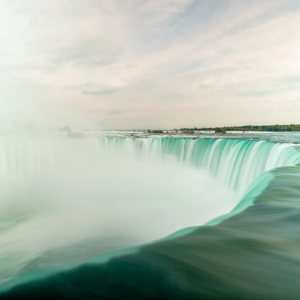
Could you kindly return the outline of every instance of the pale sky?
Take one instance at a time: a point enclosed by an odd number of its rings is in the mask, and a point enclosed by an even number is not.
[[[170,128],[238,125],[249,124],[281,124],[300,123],[300,0],[111,0],[0,0],[0,120],[11,120],[56,126],[64,124],[107,129]]]

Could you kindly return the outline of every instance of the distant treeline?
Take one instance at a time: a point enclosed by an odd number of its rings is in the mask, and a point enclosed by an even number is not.
[[[199,128],[183,128],[180,130],[206,131],[214,131],[218,129],[223,128],[227,131],[300,131],[300,124],[280,125],[276,124],[278,125],[249,125],[239,126],[219,127]]]

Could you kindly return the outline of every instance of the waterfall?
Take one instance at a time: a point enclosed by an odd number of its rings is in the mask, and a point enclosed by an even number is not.
[[[178,138],[131,138],[109,137],[101,137],[100,144],[108,146],[111,152],[117,149],[133,154],[135,152],[144,157],[160,157],[168,155],[176,157],[179,162],[190,164],[200,168],[209,170],[214,176],[218,177],[223,184],[237,191],[241,192],[246,191],[247,187],[261,174],[271,169],[283,166],[291,166],[300,163],[300,152],[296,150],[293,144],[277,144],[268,142],[226,139],[200,139]]]
[[[0,139],[0,174],[15,172],[33,173],[54,168],[62,169],[71,168],[75,165],[82,168],[90,168],[101,164],[108,159],[120,159],[137,158],[141,159],[158,158],[173,156],[181,163],[189,164],[199,168],[209,170],[212,175],[218,178],[221,183],[239,192],[244,192],[254,179],[263,173],[277,167],[294,165],[300,162],[300,153],[290,144],[277,144],[268,142],[226,139],[200,139],[178,138],[139,138],[117,137],[92,137],[84,139],[67,139],[63,138],[51,139],[38,139],[23,137],[8,137]]]
[[[291,144],[278,144],[269,142],[227,139],[153,137],[147,138],[125,137],[108,137],[95,135],[86,138],[76,139],[61,137],[54,138],[8,137],[0,137],[0,187],[2,192],[0,198],[0,261],[2,268],[0,272],[0,281],[4,282],[14,278],[30,279],[25,274],[35,274],[36,278],[87,263],[103,263],[110,258],[137,251],[141,247],[127,248],[146,243],[169,236],[164,242],[168,243],[175,238],[187,236],[202,225],[214,227],[222,225],[222,221],[238,218],[238,213],[247,210],[267,187],[273,178],[274,168],[294,166],[300,163],[300,152]]]

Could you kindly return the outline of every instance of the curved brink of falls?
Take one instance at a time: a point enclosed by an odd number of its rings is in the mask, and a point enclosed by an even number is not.
[[[140,155],[156,155],[171,154],[183,162],[187,161],[198,167],[207,168],[225,184],[245,195],[233,211],[210,222],[206,226],[185,230],[179,234],[174,234],[172,239],[166,239],[147,245],[100,256],[79,263],[48,270],[36,271],[2,285],[3,296],[21,297],[25,295],[34,299],[46,294],[49,298],[72,299],[97,299],[101,296],[105,298],[150,298],[191,299],[203,297],[222,297],[250,299],[257,296],[279,299],[285,297],[300,295],[299,275],[300,259],[298,250],[300,245],[299,234],[300,206],[298,202],[300,195],[299,181],[300,177],[300,167],[296,165],[300,160],[299,152],[293,146],[259,142],[228,140],[200,139],[196,140],[186,139],[132,139],[106,138],[99,141],[106,145],[106,149],[118,147],[131,153],[136,150]]]

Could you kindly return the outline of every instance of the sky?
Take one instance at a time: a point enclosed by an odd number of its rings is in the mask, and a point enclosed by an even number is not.
[[[283,124],[300,123],[300,0],[294,0],[124,0],[0,0],[0,121],[11,120],[57,126],[67,125],[87,128],[112,129],[165,129],[187,127],[222,126],[256,124]]]

